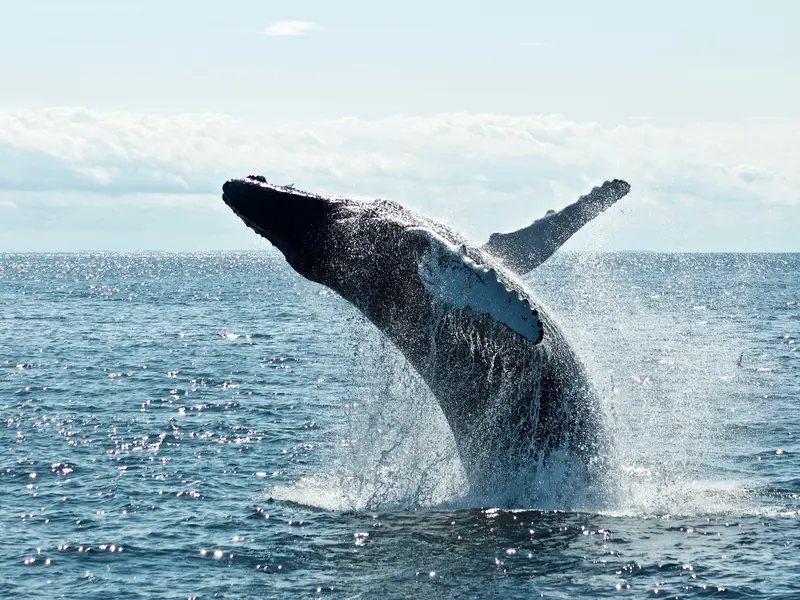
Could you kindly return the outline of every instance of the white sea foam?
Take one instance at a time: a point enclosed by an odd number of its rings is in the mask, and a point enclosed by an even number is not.
[[[555,453],[548,458],[547,464],[529,464],[518,472],[498,473],[493,492],[477,495],[471,492],[459,459],[452,432],[436,400],[423,381],[395,347],[366,320],[359,320],[353,330],[353,342],[360,351],[348,377],[353,383],[340,427],[329,446],[332,468],[289,485],[279,485],[265,490],[266,495],[276,499],[328,510],[366,510],[396,507],[448,507],[459,508],[486,506],[550,509],[598,510],[602,507],[594,490],[584,481],[585,471],[575,458],[565,453]]]
[[[676,313],[690,317],[697,302],[686,302],[661,275],[652,277],[652,284],[631,288],[628,275],[600,257],[582,256],[573,264],[535,272],[534,288],[559,309],[559,316],[577,352],[585,362],[602,399],[610,441],[608,456],[611,467],[599,490],[590,488],[568,457],[552,461],[547,470],[532,468],[502,475],[495,492],[479,497],[471,495],[460,466],[451,432],[432,394],[396,349],[365,321],[352,340],[364,351],[348,377],[355,385],[335,447],[335,468],[292,486],[270,490],[271,496],[307,505],[333,509],[421,506],[471,507],[480,506],[584,510],[603,514],[664,519],[695,515],[796,515],[796,504],[764,497],[758,481],[737,460],[756,451],[740,448],[742,425],[749,425],[748,404],[735,396],[745,382],[772,375],[764,371],[737,368],[739,330],[723,309],[708,312],[708,323],[701,331],[690,318],[674,328]],[[570,280],[565,284],[561,272],[568,267]],[[727,343],[708,344],[709,335]],[[659,303],[651,302],[652,292],[658,292]]]

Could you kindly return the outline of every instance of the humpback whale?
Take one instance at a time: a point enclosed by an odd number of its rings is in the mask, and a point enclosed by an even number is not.
[[[502,474],[539,469],[556,450],[577,457],[589,476],[602,470],[601,423],[597,398],[581,363],[555,320],[519,277],[543,262],[579,228],[629,192],[630,186],[622,180],[608,181],[560,212],[553,211],[517,232],[493,234],[485,245],[477,248],[443,224],[387,200],[363,200],[307,193],[292,186],[271,185],[262,175],[226,181],[222,199],[249,227],[272,243],[300,275],[332,289],[362,312],[401,352],[430,388],[446,417],[471,488],[478,493],[491,492]]]

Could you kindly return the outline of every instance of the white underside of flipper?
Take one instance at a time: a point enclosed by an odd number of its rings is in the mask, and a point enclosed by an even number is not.
[[[486,314],[520,335],[536,343],[541,341],[544,332],[537,311],[515,290],[508,290],[498,278],[496,272],[474,262],[457,246],[452,244],[429,229],[414,227],[413,232],[428,240],[428,249],[420,254],[418,270],[422,283],[428,293],[443,303],[458,308],[467,308],[478,314]]]

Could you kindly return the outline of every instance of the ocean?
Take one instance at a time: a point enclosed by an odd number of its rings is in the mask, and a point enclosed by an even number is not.
[[[295,274],[277,252],[191,254],[0,254],[0,598],[640,598],[800,598],[800,254],[559,253],[527,278],[533,292],[555,314],[588,370],[602,401],[610,470],[600,500],[563,472],[524,485],[512,479],[491,498],[470,496],[450,435],[434,399],[394,349],[346,301]]]

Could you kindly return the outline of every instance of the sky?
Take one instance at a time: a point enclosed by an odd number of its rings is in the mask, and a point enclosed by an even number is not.
[[[551,2],[529,0],[392,2],[141,0],[134,2],[30,0],[5,6],[0,24],[0,251],[185,250],[267,249],[270,245],[245,228],[219,199],[223,181],[257,172],[271,181],[321,193],[388,198],[447,222],[481,244],[491,232],[518,229],[552,209],[559,209],[608,179],[623,178],[632,184],[632,193],[573,238],[568,249],[682,251],[800,251],[800,38],[795,33],[800,4],[793,1]]]

